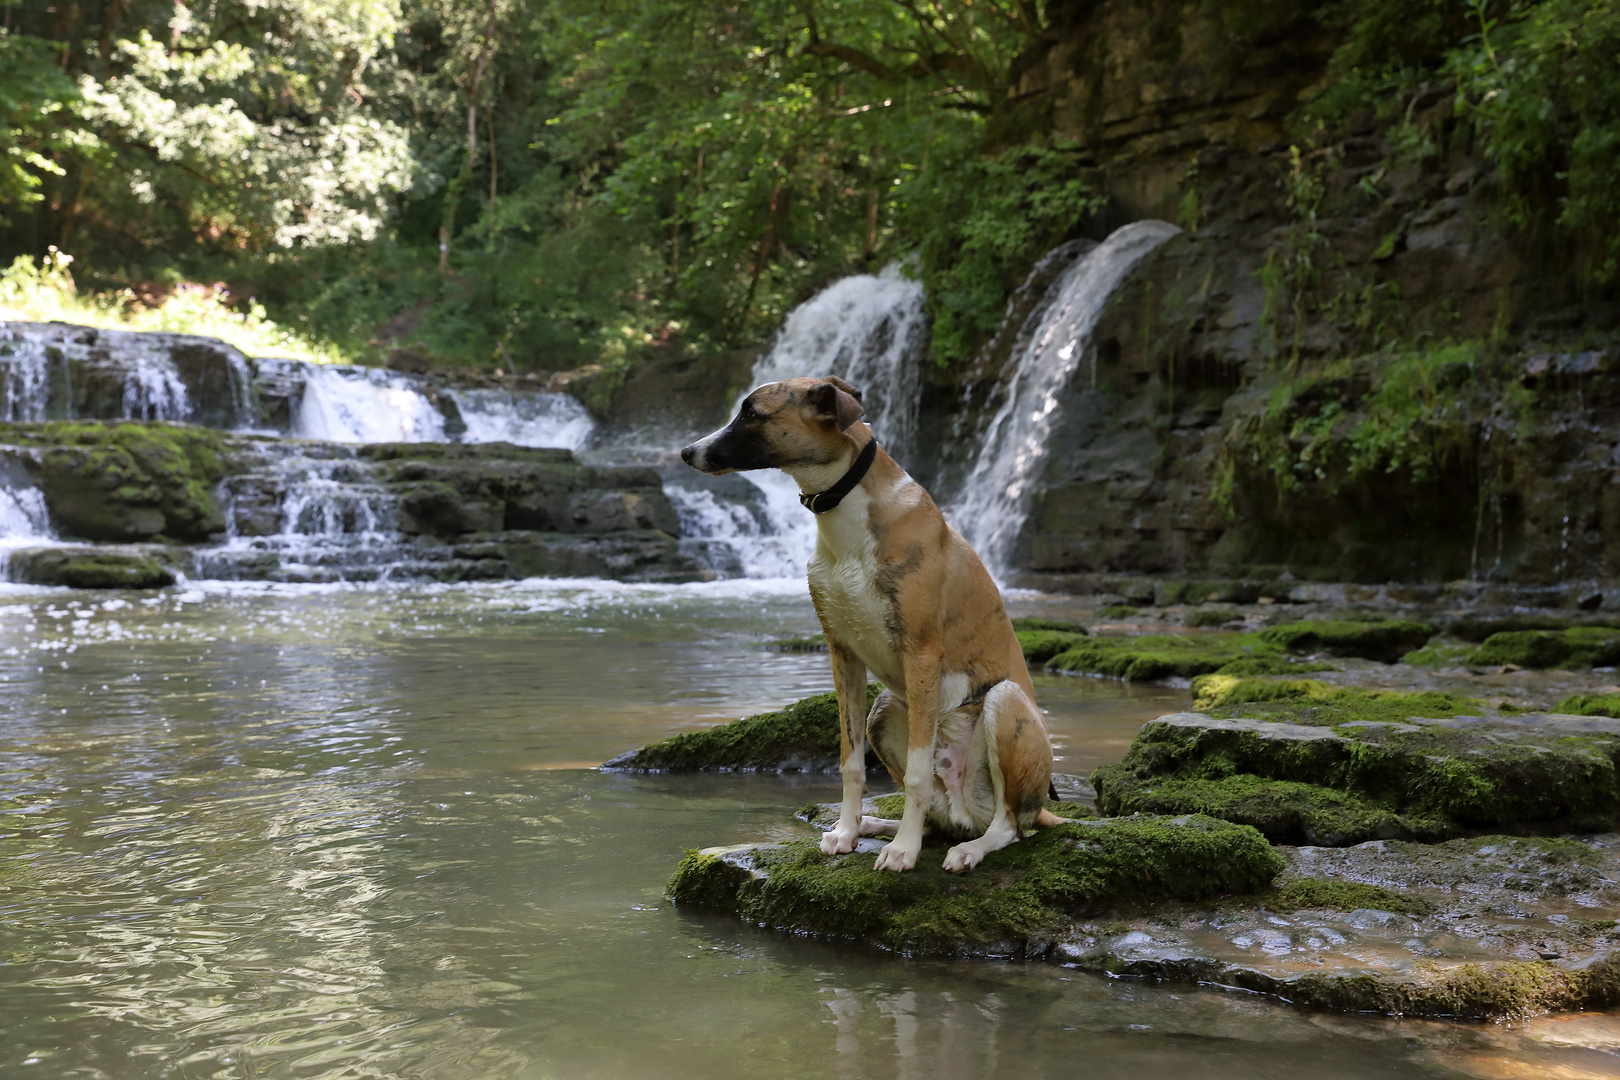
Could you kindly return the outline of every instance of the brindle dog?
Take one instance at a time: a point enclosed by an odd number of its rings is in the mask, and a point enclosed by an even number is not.
[[[843,796],[838,822],[821,840],[823,853],[849,852],[862,835],[894,835],[877,855],[876,868],[903,871],[916,866],[925,822],[962,841],[949,849],[943,865],[949,871],[968,870],[1033,827],[1059,822],[1043,806],[1051,781],[1051,748],[1023,655],[995,584],[972,548],[944,519],[930,496],[879,447],[863,455],[874,434],[861,418],[860,391],[839,378],[800,378],[758,387],[745,398],[733,422],[682,450],[683,461],[707,474],[780,467],[796,480],[817,517],[818,538],[808,572],[810,592],[828,641],[840,713]],[[900,821],[861,816],[867,739],[906,796]],[[886,686],[867,717],[861,716],[868,670]],[[859,473],[863,460],[868,467],[846,494],[840,481]]]

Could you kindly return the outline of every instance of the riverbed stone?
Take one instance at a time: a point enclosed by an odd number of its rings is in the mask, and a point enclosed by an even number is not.
[[[708,771],[775,773],[831,773],[839,769],[840,735],[836,694],[829,692],[806,698],[783,709],[692,732],[683,733],[615,757],[602,766],[607,770],[634,772],[685,772]],[[869,682],[863,716],[882,688]],[[869,754],[869,765],[879,765]]]
[[[1254,826],[1276,842],[1339,846],[1396,837],[1431,841],[1495,830],[1539,834],[1612,828],[1620,807],[1620,722],[1604,718],[1527,714],[1472,715],[1479,704],[1449,694],[1351,690],[1305,680],[1239,680],[1218,676],[1198,687],[1208,712],[1165,715],[1143,727],[1123,760],[1093,773],[1099,808],[1106,813],[1203,813]]]
[[[901,874],[873,869],[873,855],[882,842],[868,839],[847,855],[824,856],[814,838],[775,844],[688,852],[668,886],[668,894],[678,905],[730,914],[778,931],[838,940],[855,940],[902,953],[1021,956],[1046,953],[1073,913],[1172,898],[1188,900],[1259,890],[1269,884],[1286,864],[1254,829],[1195,815],[1078,821],[1032,832],[1019,842],[989,855],[973,871],[953,876],[941,867],[949,842],[938,838],[926,840],[916,870]]]
[[[136,545],[102,546],[74,545],[70,546],[42,546],[16,549],[6,554],[5,577],[14,583],[92,589],[130,588],[135,589],[158,588],[173,585],[177,579],[176,568],[169,562],[167,550],[155,545]]]

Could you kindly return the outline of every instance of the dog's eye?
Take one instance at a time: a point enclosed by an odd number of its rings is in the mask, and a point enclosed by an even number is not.
[[[756,409],[751,411],[748,416],[748,419],[755,422],[765,422],[770,418],[769,414]]]

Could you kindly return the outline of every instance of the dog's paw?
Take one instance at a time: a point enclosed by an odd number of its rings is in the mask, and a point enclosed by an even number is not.
[[[825,855],[830,855],[846,853],[854,850],[858,837],[858,829],[845,829],[841,824],[823,833],[820,839],[820,850]]]
[[[946,871],[954,873],[970,870],[979,864],[984,857],[984,852],[969,842],[950,848],[943,863],[943,867]]]
[[[897,840],[882,847],[874,863],[874,869],[903,872],[914,868],[919,853],[917,848],[904,846]]]

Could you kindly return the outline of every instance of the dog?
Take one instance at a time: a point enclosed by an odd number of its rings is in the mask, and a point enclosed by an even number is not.
[[[916,866],[926,823],[961,842],[948,849],[945,870],[967,871],[1032,828],[1060,823],[1044,806],[1051,785],[1052,751],[1020,645],[993,580],[972,548],[945,520],[930,496],[878,444],[862,416],[861,391],[840,378],[799,378],[759,386],[742,401],[735,420],[680,451],[685,463],[709,475],[778,467],[799,483],[803,505],[817,516],[817,545],[808,569],[810,593],[829,646],[839,713],[842,799],[837,823],[821,837],[825,854],[852,852],[860,836],[893,835],[876,857],[876,869],[903,872]],[[899,821],[862,816],[867,741],[906,796]],[[868,670],[887,687],[863,717]]]

